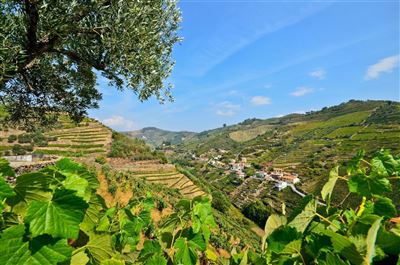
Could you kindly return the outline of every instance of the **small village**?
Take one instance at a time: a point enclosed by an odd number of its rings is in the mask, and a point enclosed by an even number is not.
[[[300,183],[300,178],[298,174],[292,172],[288,172],[281,168],[273,168],[272,164],[268,163],[262,166],[262,169],[256,171],[251,175],[246,174],[246,168],[250,168],[253,166],[247,161],[246,157],[242,157],[237,159],[229,159],[229,163],[223,162],[223,156],[226,152],[225,150],[221,149],[214,150],[218,155],[214,155],[209,158],[205,155],[198,157],[192,154],[192,159],[201,161],[207,163],[207,165],[217,168],[226,170],[228,174],[229,173],[233,173],[239,180],[244,180],[247,178],[255,178],[264,181],[268,181],[275,182],[274,188],[280,191],[291,185],[294,185]]]

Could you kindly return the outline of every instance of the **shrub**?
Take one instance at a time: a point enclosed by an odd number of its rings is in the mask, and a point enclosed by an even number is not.
[[[23,149],[29,152],[32,152],[33,150],[33,145],[31,144],[29,145],[22,146]]]
[[[100,164],[103,165],[107,163],[107,161],[105,157],[103,156],[98,156],[95,158],[95,162]]]
[[[115,184],[113,183],[114,184],[110,184],[108,188],[108,192],[112,194],[114,196],[116,192],[117,188]]]
[[[32,139],[31,135],[26,133],[18,135],[18,143],[31,143]]]
[[[26,150],[24,149],[22,145],[16,144],[12,147],[12,151],[14,155],[22,155],[26,154]]]
[[[48,142],[45,140],[41,141],[40,141],[36,143],[35,144],[40,147],[44,147],[48,146]]]
[[[8,138],[8,142],[11,143],[15,142],[17,140],[17,136],[15,135],[9,135]]]
[[[229,209],[230,205],[226,198],[222,193],[222,192],[216,190],[212,192],[212,207],[218,210],[223,213],[224,213]]]
[[[265,206],[263,202],[257,200],[247,204],[243,207],[242,212],[245,216],[259,225],[260,227],[264,227],[265,223],[267,219],[270,214],[270,210]]]

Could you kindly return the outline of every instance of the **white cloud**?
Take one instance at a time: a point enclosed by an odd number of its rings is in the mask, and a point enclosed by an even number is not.
[[[108,118],[102,120],[103,123],[108,126],[117,128],[122,129],[135,129],[135,124],[132,120],[126,119],[126,118],[122,116],[115,115]]]
[[[298,88],[290,94],[293,96],[298,97],[303,96],[310,93],[314,92],[314,89],[310,87],[298,87]]]
[[[365,80],[375,79],[378,78],[381,73],[388,73],[392,72],[394,68],[398,67],[398,64],[400,57],[399,55],[392,55],[394,56],[387,57],[383,59],[382,59],[377,63],[369,66],[367,72],[364,77]]]
[[[219,103],[217,106],[216,114],[220,116],[234,116],[240,108],[240,105],[234,104],[228,101],[226,101]]]
[[[252,105],[258,106],[261,105],[267,105],[271,104],[271,102],[270,98],[263,96],[255,96],[253,97],[252,97],[250,101]]]
[[[264,87],[267,89],[271,88],[272,86],[272,84],[266,84]]]
[[[321,80],[326,78],[326,76],[327,72],[323,69],[319,69],[315,70],[309,73],[309,77],[310,76],[314,78],[319,79]]]

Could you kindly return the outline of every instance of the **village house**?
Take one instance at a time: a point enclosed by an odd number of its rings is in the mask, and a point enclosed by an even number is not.
[[[281,181],[277,183],[276,183],[274,187],[278,189],[278,191],[280,191],[286,188],[287,186],[287,182]]]

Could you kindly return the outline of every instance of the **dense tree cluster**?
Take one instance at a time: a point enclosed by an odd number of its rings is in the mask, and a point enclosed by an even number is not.
[[[111,1],[107,0],[85,1],[67,1],[27,0],[23,1],[5,0],[0,2],[0,102],[5,105],[11,121],[26,121],[39,120],[45,124],[54,120],[57,113],[66,112],[76,120],[80,120],[89,108],[97,108],[97,101],[102,97],[96,86],[96,76],[101,75],[120,90],[127,87],[135,92],[140,100],[145,100],[154,95],[161,101],[170,98],[169,84],[165,84],[165,80],[169,75],[173,66],[171,56],[173,45],[181,40],[177,35],[180,19],[180,13],[174,0],[140,1]]]

